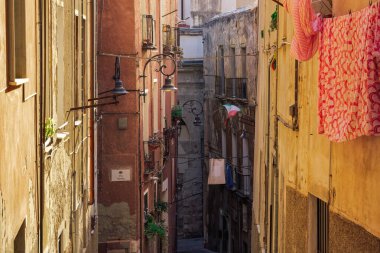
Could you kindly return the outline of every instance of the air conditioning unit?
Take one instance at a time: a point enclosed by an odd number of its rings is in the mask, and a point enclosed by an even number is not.
[[[332,0],[312,0],[312,6],[315,12],[320,14],[325,17],[327,16],[331,16],[332,14]]]

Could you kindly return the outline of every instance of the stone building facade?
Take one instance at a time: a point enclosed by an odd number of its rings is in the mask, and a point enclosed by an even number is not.
[[[204,133],[204,115],[203,111],[204,95],[204,89],[203,66],[201,62],[197,61],[184,61],[178,71],[178,104],[182,111],[182,119],[178,141],[178,170],[176,184],[177,182],[177,231],[178,239],[189,238],[197,238],[203,236],[203,187],[204,177],[203,173],[204,163],[203,143]]]
[[[175,124],[171,119],[171,107],[176,104],[176,92],[164,92],[160,89],[165,83],[165,77],[160,70],[168,74],[174,71],[171,81],[176,84],[175,62],[170,61],[168,57],[163,57],[161,53],[170,54],[176,62],[175,46],[171,43],[174,38],[173,33],[176,21],[175,17],[176,1],[143,0],[145,1],[98,1],[98,21],[97,25],[98,37],[98,57],[97,66],[99,93],[113,88],[114,63],[116,57],[120,57],[120,78],[129,93],[118,98],[119,104],[101,107],[97,112],[98,123],[98,159],[97,163],[99,172],[98,189],[98,222],[99,252],[106,252],[110,250],[122,250],[130,252],[175,252],[175,217],[176,209],[175,192],[176,137]],[[151,233],[156,227],[163,233],[162,237]],[[114,177],[115,173],[125,175],[120,178]],[[159,63],[167,65],[161,68]]]
[[[0,152],[0,252],[12,252],[18,249],[17,245],[20,241],[21,250],[38,251],[38,241],[39,221],[38,212],[39,208],[38,201],[38,173],[39,169],[37,144],[38,140],[39,123],[37,88],[39,84],[38,67],[38,43],[38,28],[36,24],[38,19],[38,13],[35,7],[38,1],[27,1],[24,6],[9,6],[4,3],[0,6],[0,62],[3,67],[0,70]],[[22,16],[22,21],[14,18],[18,15]],[[18,55],[15,50],[17,46],[20,50]],[[25,9],[32,10],[26,15]],[[14,54],[18,64],[12,59]],[[19,28],[14,27],[22,22]],[[10,9],[16,10],[10,13]]]
[[[251,252],[251,237],[252,205],[253,197],[252,193],[254,140],[255,126],[255,119],[257,67],[258,58],[257,54],[258,14],[258,8],[242,8],[229,13],[221,14],[211,19],[204,27],[204,66],[205,88],[205,119],[205,141],[206,175],[210,171],[208,158],[223,158],[229,165],[229,172],[230,185],[207,185],[207,179],[204,193],[205,203],[205,244],[207,248],[219,252]],[[240,112],[233,118],[227,119],[226,104],[231,104],[240,108]]]
[[[8,1],[1,8],[1,58],[4,66],[2,74],[0,102],[3,106],[1,129],[6,132],[1,133],[1,148],[0,195],[1,210],[0,227],[0,252],[76,252],[83,251],[92,252],[96,250],[93,243],[96,239],[91,232],[94,228],[94,202],[93,159],[92,112],[85,110],[77,110],[70,113],[71,108],[87,105],[87,98],[92,97],[94,74],[94,34],[93,30],[94,16],[94,5],[85,1]]]
[[[259,62],[258,101],[256,121],[262,123],[256,127],[255,141],[254,200],[253,225],[260,234],[259,239],[252,236],[252,243],[260,243],[261,251],[272,252],[380,252],[380,213],[378,183],[380,177],[378,149],[380,145],[379,137],[369,136],[339,143],[329,141],[327,137],[318,133],[318,72],[319,68],[318,53],[309,61],[299,62],[290,55],[290,45],[294,32],[292,18],[281,6],[272,1],[260,1],[260,29],[263,33],[259,40],[260,64]],[[315,11],[323,10],[327,6],[332,6],[328,14],[338,17],[368,7],[369,2],[362,0],[315,1]],[[274,12],[278,14],[275,28],[271,17]],[[272,64],[275,58],[276,66]]]

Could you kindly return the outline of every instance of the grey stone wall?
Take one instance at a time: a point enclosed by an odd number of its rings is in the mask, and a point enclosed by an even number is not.
[[[190,108],[197,108],[195,114],[198,114],[203,107],[204,82],[203,81],[203,65],[189,65],[180,67],[178,74],[178,85],[179,89],[177,98],[180,106],[183,106],[183,120],[185,125],[181,126],[181,131],[178,142],[178,157],[177,192],[178,224],[177,228],[178,238],[190,238],[201,237],[203,233],[203,193],[203,155],[202,151],[203,129],[203,113],[199,115],[202,123],[201,127],[193,124],[196,116],[191,112]]]
[[[229,252],[244,252],[245,248],[258,247],[256,240],[252,246],[251,240],[252,226],[251,227],[252,194],[242,192],[241,185],[247,185],[246,181],[242,182],[240,174],[235,171],[246,171],[244,175],[249,177],[248,184],[252,182],[253,149],[254,137],[254,120],[256,100],[257,59],[257,35],[258,31],[257,18],[257,9],[243,8],[211,18],[203,27],[204,49],[205,102],[205,116],[207,120],[205,124],[205,157],[221,157],[232,163],[233,161],[235,183],[233,189],[228,189],[223,185],[219,186],[209,185],[205,194],[207,201],[205,208],[205,235],[206,247],[215,251],[227,250]],[[246,97],[235,98],[216,93],[216,88],[219,78],[246,78]],[[233,104],[242,109],[240,113],[226,123],[226,112],[223,105],[229,103]],[[249,162],[249,166],[243,167],[243,148],[244,138],[248,144],[247,158]],[[220,48],[224,50],[224,74],[220,70],[221,62]],[[222,134],[224,130],[226,150],[222,151]],[[243,204],[247,206],[249,215],[245,216],[242,210]],[[236,150],[232,149],[232,138],[236,136]],[[243,217],[249,225],[247,229],[242,223]],[[247,188],[252,189],[251,184]]]

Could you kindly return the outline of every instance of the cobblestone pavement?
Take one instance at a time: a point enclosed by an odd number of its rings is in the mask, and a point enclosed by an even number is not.
[[[178,240],[178,242],[177,253],[216,253],[216,252],[205,249],[204,250],[203,243],[203,238],[196,238],[194,239],[184,239]]]

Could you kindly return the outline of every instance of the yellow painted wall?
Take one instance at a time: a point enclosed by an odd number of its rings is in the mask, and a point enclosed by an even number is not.
[[[290,186],[306,197],[311,194],[329,203],[331,211],[336,213],[364,228],[375,236],[380,237],[380,191],[378,191],[378,182],[380,178],[380,157],[377,153],[380,147],[380,137],[362,137],[355,140],[338,144],[330,142],[325,136],[318,134],[318,118],[317,114],[318,92],[318,55],[306,62],[299,63],[299,85],[298,89],[299,131],[294,131],[278,121],[278,150],[276,154],[276,114],[285,122],[291,125],[292,119],[289,114],[289,107],[294,103],[295,91],[295,65],[294,58],[290,56],[290,45],[282,42],[291,42],[293,34],[292,20],[282,7],[279,7],[279,24],[278,31],[269,32],[270,16],[276,10],[276,5],[273,1],[261,0],[259,4],[260,12],[260,28],[265,36],[259,40],[260,61],[259,66],[257,121],[261,123],[256,126],[254,191],[255,217],[255,224],[260,224],[261,243],[264,242],[266,203],[271,202],[270,198],[272,190],[269,186],[267,198],[265,192],[268,184],[265,180],[265,162],[269,167],[268,174],[274,173],[272,164],[273,158],[277,153],[279,173],[278,183],[279,195],[279,232],[280,252],[284,244],[284,237],[286,214],[286,186]],[[369,6],[367,0],[333,0],[333,15],[337,16]],[[277,71],[269,70],[268,65],[271,57],[277,50],[278,56]],[[267,126],[268,118],[270,123],[269,154],[269,161],[266,156],[267,148]],[[269,88],[271,93],[270,114],[269,118],[267,105]]]
[[[26,27],[27,69],[27,75],[29,82],[17,88],[13,89],[7,88],[6,47],[5,4],[0,5],[0,64],[2,67],[0,69],[0,252],[13,252],[13,241],[17,234],[24,219],[26,220],[26,247],[36,251],[38,243],[37,238],[37,217],[35,212],[37,209],[36,195],[37,191],[36,174],[37,167],[36,124],[37,117],[36,110],[36,103],[37,97],[33,96],[25,101],[23,93],[31,95],[36,91],[37,80],[36,69],[37,71],[36,51],[37,47],[36,38],[37,18],[35,4],[36,1],[25,1],[26,5]]]

